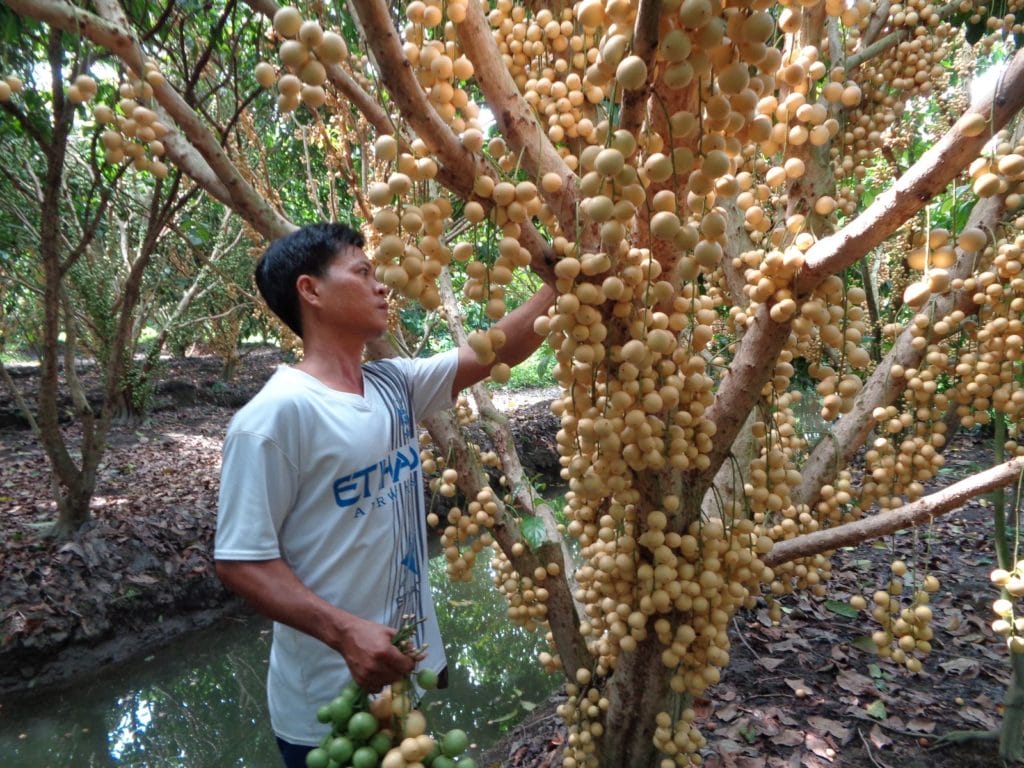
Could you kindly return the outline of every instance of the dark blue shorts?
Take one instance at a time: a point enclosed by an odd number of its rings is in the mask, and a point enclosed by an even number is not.
[[[306,768],[306,756],[314,748],[309,746],[292,744],[277,737],[277,743],[283,759],[286,768]]]

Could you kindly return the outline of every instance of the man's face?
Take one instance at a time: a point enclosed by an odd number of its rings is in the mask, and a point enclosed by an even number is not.
[[[319,316],[321,321],[359,334],[367,339],[376,338],[386,331],[388,326],[388,306],[385,286],[376,280],[374,267],[361,248],[345,245],[332,261],[322,277],[314,278],[319,305]]]

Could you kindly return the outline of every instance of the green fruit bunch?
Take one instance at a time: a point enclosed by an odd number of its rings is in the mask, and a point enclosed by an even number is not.
[[[374,698],[354,683],[347,684],[336,697],[318,709],[317,718],[320,723],[331,725],[331,730],[307,756],[306,766],[312,768],[477,768],[472,758],[463,754],[469,745],[469,739],[465,731],[455,728],[437,738],[427,732],[427,722],[422,712],[412,706],[411,678],[394,684]],[[412,617],[405,618],[394,639],[395,645],[411,656],[421,658],[424,649],[413,647],[411,641],[416,623]],[[436,689],[438,682],[437,672],[423,668],[415,675],[416,683],[425,690]]]

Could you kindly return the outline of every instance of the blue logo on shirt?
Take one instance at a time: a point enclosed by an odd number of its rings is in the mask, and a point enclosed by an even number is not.
[[[388,486],[399,483],[403,477],[403,473],[407,476],[419,467],[419,455],[414,448],[406,446],[395,450],[392,454],[360,470],[336,479],[332,485],[336,503],[339,507],[348,508],[379,493]]]

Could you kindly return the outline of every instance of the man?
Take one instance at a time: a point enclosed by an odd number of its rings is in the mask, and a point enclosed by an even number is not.
[[[272,724],[287,767],[305,766],[305,756],[327,730],[316,722],[316,708],[330,700],[350,679],[371,693],[409,674],[417,662],[391,643],[403,616],[420,618],[414,645],[427,648],[423,666],[442,672],[445,658],[427,580],[425,515],[415,422],[451,404],[458,391],[485,378],[490,370],[468,346],[426,359],[394,359],[362,364],[365,345],[385,332],[388,325],[387,293],[362,250],[362,235],[341,224],[310,225],[272,243],[256,267],[256,283],[268,306],[303,340],[304,358],[295,366],[280,366],[265,386],[232,420],[225,440],[215,550],[217,573],[224,583],[275,622],[268,677],[268,700]],[[547,311],[556,294],[547,286],[499,323],[507,338],[495,361],[513,365],[525,359],[542,341],[533,331],[533,319]]]

